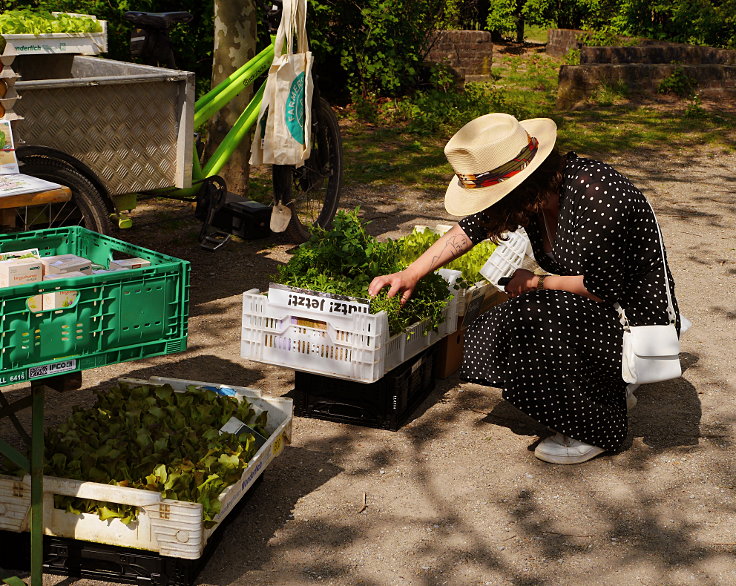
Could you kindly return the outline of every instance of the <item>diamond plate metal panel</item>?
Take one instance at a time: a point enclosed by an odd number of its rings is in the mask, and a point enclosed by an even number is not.
[[[14,131],[24,144],[53,147],[73,156],[87,165],[104,183],[111,195],[116,195],[173,186],[186,187],[190,185],[192,160],[193,74],[155,68],[144,68],[179,74],[151,76],[130,75],[131,64],[120,63],[128,74],[117,77],[90,77],[84,78],[84,85],[79,84],[80,80],[55,80],[46,84],[35,81],[16,83],[20,99],[16,102],[15,111],[25,119],[18,122]],[[105,59],[105,66],[108,71],[112,63]]]

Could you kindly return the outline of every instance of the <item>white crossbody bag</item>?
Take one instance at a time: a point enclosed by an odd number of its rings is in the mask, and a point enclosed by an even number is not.
[[[679,357],[680,343],[676,328],[676,318],[667,275],[663,241],[661,231],[655,217],[662,254],[665,289],[668,303],[667,309],[669,321],[668,325],[631,326],[622,307],[617,302],[614,306],[618,312],[623,326],[622,376],[625,382],[640,384],[664,381],[680,377],[682,373]]]

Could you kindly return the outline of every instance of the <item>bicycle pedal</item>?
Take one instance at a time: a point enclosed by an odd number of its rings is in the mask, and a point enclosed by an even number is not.
[[[209,251],[215,251],[228,242],[231,238],[231,234],[220,232],[213,232],[200,237],[200,247]]]

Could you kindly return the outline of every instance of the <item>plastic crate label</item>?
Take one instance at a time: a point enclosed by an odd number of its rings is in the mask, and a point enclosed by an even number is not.
[[[76,370],[77,366],[77,359],[70,359],[44,365],[28,368],[28,379],[55,375]]]
[[[357,313],[368,314],[370,306],[368,301],[320,292],[320,296],[299,289],[278,284],[270,284],[268,294],[269,303],[274,306],[289,308],[300,308],[317,312],[329,314],[349,315]]]

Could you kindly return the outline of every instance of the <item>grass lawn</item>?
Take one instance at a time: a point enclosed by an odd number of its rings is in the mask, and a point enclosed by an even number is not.
[[[702,148],[729,151],[736,149],[736,115],[704,108],[692,100],[667,101],[645,105],[627,100],[622,92],[603,87],[584,109],[560,111],[555,108],[558,71],[562,61],[537,51],[521,55],[502,53],[494,56],[493,78],[490,82],[467,84],[465,96],[452,92],[427,93],[411,99],[387,101],[377,106],[375,117],[369,125],[350,114],[342,121],[347,184],[397,184],[442,193],[452,172],[444,156],[443,145],[462,124],[484,113],[495,111],[510,112],[519,118],[550,117],[558,123],[559,141],[562,150],[575,150],[579,155],[603,158],[618,155],[632,149],[658,151],[664,143],[671,150]]]

